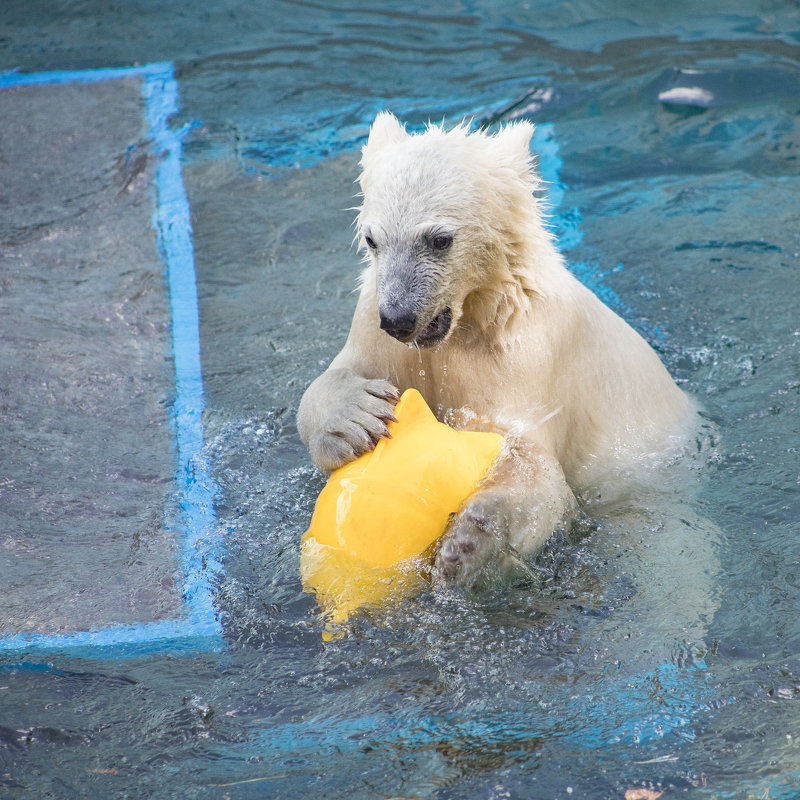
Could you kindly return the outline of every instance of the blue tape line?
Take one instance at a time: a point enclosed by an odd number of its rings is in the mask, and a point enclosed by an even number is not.
[[[581,228],[582,217],[579,207],[561,209],[566,193],[566,188],[560,179],[563,163],[552,123],[537,123],[534,134],[533,149],[538,155],[539,172],[547,187],[547,202],[554,214],[553,223],[558,239],[559,248],[562,252],[572,249],[581,243],[583,236]],[[603,283],[603,279],[609,272],[599,271],[596,266],[586,261],[569,260],[568,265],[570,270],[581,282],[595,293],[605,304],[619,312],[630,316],[632,311],[615,292]],[[618,264],[612,272],[621,268]]]
[[[0,74],[0,88],[27,85],[89,83],[135,76],[142,77],[147,120],[159,163],[156,177],[157,199],[153,220],[159,247],[167,267],[171,306],[173,349],[176,375],[176,394],[174,414],[179,460],[178,484],[184,520],[183,555],[185,618],[55,634],[20,634],[0,639],[0,651],[60,650],[81,651],[82,655],[101,656],[114,649],[116,657],[138,655],[148,652],[189,648],[220,649],[224,646],[214,604],[214,576],[222,571],[222,544],[216,532],[217,522],[213,504],[214,486],[202,456],[204,442],[202,416],[204,408],[197,295],[189,206],[181,174],[182,130],[174,131],[169,127],[169,118],[178,111],[178,88],[171,62],[127,68],[21,74],[16,72]]]
[[[202,415],[204,408],[198,303],[190,211],[181,172],[182,138],[185,130],[173,131],[167,121],[178,109],[178,89],[171,65],[165,65],[164,72],[146,75],[144,92],[150,129],[158,151],[162,154],[157,172],[158,201],[154,217],[154,224],[168,268],[176,383],[175,413],[179,458],[183,471],[183,508],[186,526],[183,550],[186,579],[184,593],[189,609],[189,633],[219,636],[223,633],[214,608],[212,577],[222,571],[221,541],[216,533],[216,517],[213,504],[214,486],[203,458],[204,441]]]
[[[162,77],[167,74],[172,75],[172,64],[168,62],[162,62],[133,67],[117,68],[108,68],[66,71],[55,71],[35,73],[22,73],[16,70],[0,73],[0,88],[7,87],[33,85],[82,83],[92,83],[135,76],[150,77]]]
[[[690,741],[696,737],[689,727],[693,714],[720,706],[705,687],[705,671],[696,667],[681,672],[674,664],[665,664],[650,673],[623,681],[623,686],[602,688],[603,697],[588,695],[576,698],[572,689],[561,696],[547,695],[549,709],[565,709],[565,714],[548,715],[547,710],[471,709],[435,716],[410,718],[406,716],[372,715],[348,718],[326,715],[265,728],[252,742],[262,757],[269,752],[301,759],[312,755],[318,758],[328,750],[337,754],[362,752],[365,741],[412,751],[457,739],[479,743],[486,741],[496,742],[500,736],[507,743],[552,737],[556,728],[558,737],[590,749],[598,749],[620,744],[643,746],[673,734]],[[658,703],[650,697],[654,680],[658,682],[669,698],[667,711],[652,711]],[[580,720],[580,724],[564,726],[564,718]],[[618,721],[616,726],[604,725],[609,719]]]

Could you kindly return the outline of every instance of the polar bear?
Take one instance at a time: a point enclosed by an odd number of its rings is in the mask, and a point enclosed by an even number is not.
[[[555,530],[569,523],[577,509],[622,493],[649,463],[682,446],[693,427],[696,410],[643,338],[569,273],[545,225],[542,204],[535,194],[538,184],[529,149],[534,126],[526,122],[510,123],[492,135],[460,125],[450,129],[434,125],[412,136],[393,115],[382,111],[375,120],[362,153],[360,183],[363,201],[357,213],[357,240],[365,258],[358,302],[347,341],[326,371],[307,388],[297,412],[298,430],[315,464],[326,473],[368,451],[385,435],[401,390],[418,388],[438,417],[471,429],[498,431],[506,435],[506,447],[491,479],[479,488],[452,519],[435,557],[435,572],[445,580],[472,581],[485,565],[535,553]]]

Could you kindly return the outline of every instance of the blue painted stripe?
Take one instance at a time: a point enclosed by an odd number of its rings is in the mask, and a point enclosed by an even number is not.
[[[37,73],[22,73],[17,70],[0,73],[0,88],[18,86],[54,84],[85,83],[92,83],[129,77],[141,76],[146,78],[151,77],[162,77],[166,75],[172,76],[173,69],[171,62],[164,62],[132,67],[43,72]]]
[[[696,712],[720,707],[712,698],[704,702],[697,697],[706,692],[704,670],[695,667],[681,670],[673,664],[666,664],[648,673],[621,682],[621,686],[602,687],[603,696],[588,694],[576,697],[573,689],[565,690],[562,695],[543,698],[543,708],[515,710],[511,709],[471,708],[436,716],[374,715],[343,719],[334,713],[265,728],[253,737],[259,754],[275,753],[300,759],[332,753],[362,753],[365,740],[412,751],[455,740],[477,742],[510,742],[557,736],[585,748],[596,749],[622,744],[643,746],[673,734],[690,741],[696,736],[689,725]],[[651,695],[657,683],[669,698],[667,702],[653,700]],[[567,720],[578,724],[564,725]]]
[[[546,187],[547,203],[553,215],[552,224],[558,239],[559,249],[563,252],[573,249],[583,241],[583,234],[581,229],[582,217],[580,209],[576,207],[568,208],[562,207],[568,191],[560,179],[563,163],[553,123],[537,123],[532,144],[538,156],[538,168]],[[580,261],[570,260],[568,264],[570,270],[580,281],[597,295],[604,303],[619,313],[631,317],[632,311],[613,290],[603,283],[603,278],[610,272],[597,269],[597,265],[584,260]],[[615,264],[615,270],[621,268]]]
[[[220,649],[224,646],[213,600],[215,576],[222,571],[222,546],[213,505],[214,485],[202,454],[204,441],[202,417],[204,406],[196,280],[189,205],[182,178],[181,163],[183,130],[171,130],[168,119],[178,111],[178,88],[171,63],[157,63],[139,67],[30,74],[10,73],[0,74],[0,88],[27,85],[89,83],[135,76],[142,77],[147,119],[159,164],[156,177],[157,201],[153,218],[159,249],[166,263],[169,284],[176,383],[174,418],[178,449],[179,467],[176,478],[181,497],[184,529],[182,542],[184,582],[185,616],[178,619],[55,634],[20,634],[0,639],[0,651],[65,650],[87,656],[131,656],[147,652],[186,649]]]
[[[181,173],[182,137],[185,130],[173,131],[167,121],[178,109],[177,85],[170,66],[168,73],[148,75],[144,88],[151,133],[162,156],[157,173],[158,201],[153,221],[168,268],[176,381],[175,412],[179,457],[183,470],[183,506],[187,528],[184,544],[185,594],[193,627],[201,626],[211,635],[221,634],[214,607],[211,577],[221,571],[221,542],[216,533],[216,517],[213,506],[214,487],[203,456],[204,441],[202,416],[204,407],[197,291],[189,205]]]

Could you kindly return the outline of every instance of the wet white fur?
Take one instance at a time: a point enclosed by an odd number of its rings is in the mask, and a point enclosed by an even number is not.
[[[363,198],[356,225],[367,265],[361,279],[360,295],[347,342],[330,366],[306,391],[298,412],[298,427],[316,465],[328,471],[372,446],[396,397],[393,389],[418,388],[440,418],[457,416],[470,427],[499,430],[509,435],[507,453],[492,482],[476,492],[451,525],[436,561],[443,576],[468,578],[487,561],[501,559],[509,548],[526,555],[536,550],[575,508],[575,498],[588,502],[625,491],[626,484],[641,477],[646,465],[682,443],[694,422],[693,408],[644,339],[570,274],[545,227],[529,145],[534,128],[526,121],[506,126],[493,135],[435,126],[411,136],[391,114],[377,116],[363,151],[360,179]],[[453,323],[448,337],[436,347],[422,348],[402,344],[379,329],[379,306],[404,301],[413,304],[422,328],[445,307],[452,309]],[[435,258],[420,243],[439,230],[453,235],[452,247]],[[377,244],[374,251],[365,245],[366,234]]]

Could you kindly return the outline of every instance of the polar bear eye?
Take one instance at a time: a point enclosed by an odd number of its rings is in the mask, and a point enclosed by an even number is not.
[[[433,237],[431,244],[434,250],[441,251],[448,249],[451,245],[453,241],[453,236],[446,234],[441,234]]]
[[[364,237],[365,242],[371,250],[376,250],[377,246],[375,242],[371,237],[371,236],[367,234]]]

